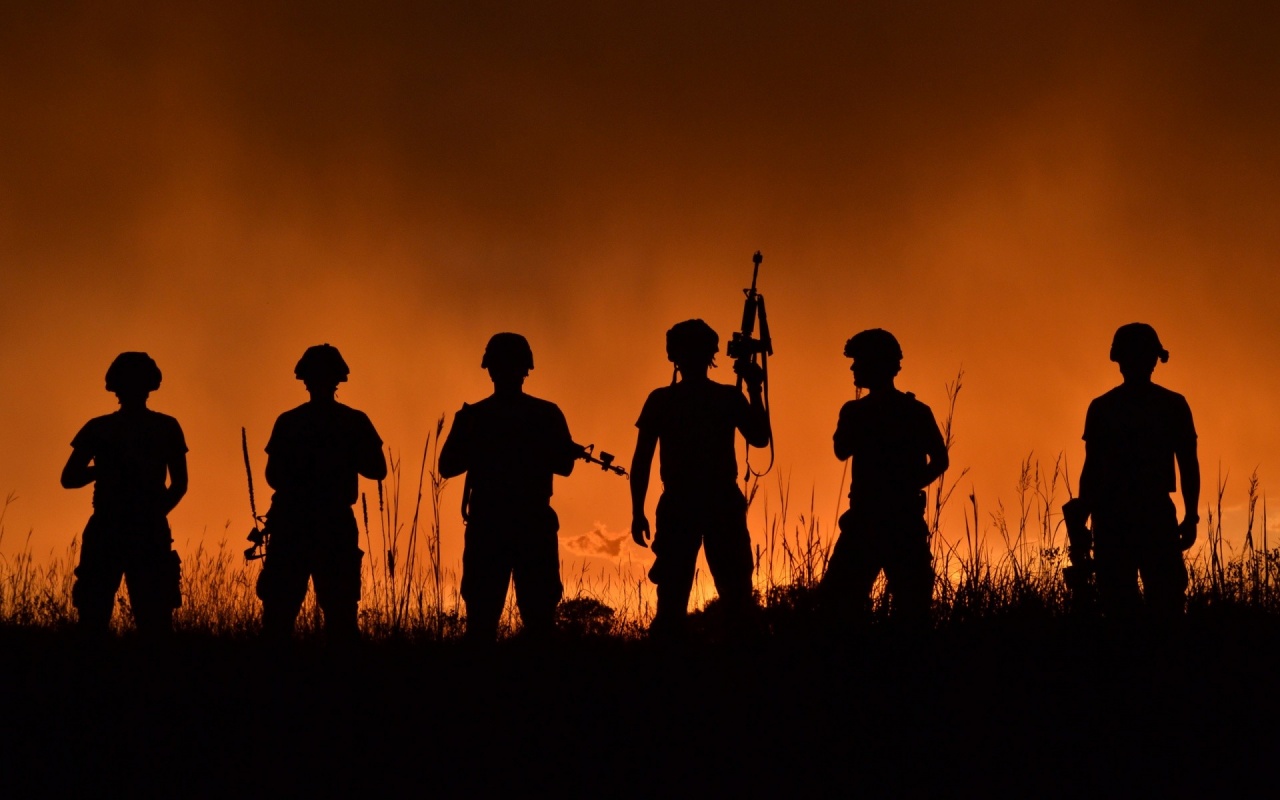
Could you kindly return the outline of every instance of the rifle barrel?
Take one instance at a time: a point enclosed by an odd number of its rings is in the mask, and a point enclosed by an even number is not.
[[[256,512],[256,503],[251,466],[247,441],[247,434],[246,430],[242,425],[242,451],[247,478],[250,505],[255,527],[258,523],[258,516]]]

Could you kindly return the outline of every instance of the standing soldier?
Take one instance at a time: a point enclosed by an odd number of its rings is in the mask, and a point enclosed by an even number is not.
[[[440,451],[439,470],[445,479],[466,473],[462,514],[466,523],[461,592],[467,610],[466,639],[475,642],[494,642],[510,582],[514,579],[516,598],[526,636],[545,639],[554,631],[555,615],[563,590],[559,574],[558,517],[550,505],[554,475],[568,476],[582,450],[573,443],[564,415],[555,404],[523,393],[523,384],[534,364],[529,342],[520,334],[505,332],[490,337],[480,366],[488,371],[494,387],[493,394],[473,405],[463,404]]]
[[[656,560],[648,575],[657,586],[657,607],[651,630],[655,635],[679,637],[683,635],[699,549],[703,546],[716,589],[731,624],[740,628],[753,603],[752,574],[753,561],[746,519],[746,500],[737,485],[736,431],[753,447],[767,447],[771,437],[769,420],[762,399],[763,374],[759,366],[744,361],[734,368],[747,384],[749,401],[738,388],[713,381],[707,376],[720,346],[718,334],[700,318],[677,323],[666,334],[666,352],[681,380],[655,390],[648,396],[637,422],[638,434],[631,485],[634,542],[645,548],[651,535],[645,505],[655,447],[660,443],[660,474],[664,488],[657,507],[653,548]]]
[[[267,446],[266,482],[275,490],[267,517],[268,540],[265,565],[258,579],[257,593],[263,604],[263,630],[270,638],[285,639],[291,635],[311,579],[324,618],[325,630],[331,637],[350,640],[358,636],[357,611],[360,595],[362,551],[358,548],[358,529],[352,506],[358,498],[358,475],[374,481],[386,478],[387,467],[381,439],[366,414],[336,401],[337,384],[348,380],[349,369],[336,347],[326,344],[308,347],[294,369],[310,396],[309,401],[278,416]]]
[[[851,367],[855,386],[868,392],[865,396],[843,404],[834,436],[834,453],[839,460],[852,459],[849,510],[839,518],[840,533],[821,583],[821,592],[828,611],[846,618],[859,608],[865,615],[875,579],[883,569],[894,614],[918,624],[927,620],[932,597],[934,577],[927,524],[924,519],[925,488],[944,473],[949,464],[946,446],[930,407],[894,386],[903,355],[896,337],[883,329],[864,330],[848,340],[843,354],[853,360]]]
[[[154,361],[144,352],[124,352],[113,361],[105,375],[106,389],[118,398],[120,410],[90,420],[72,440],[73,451],[60,477],[63,488],[74,489],[94,483],[92,515],[85,529],[72,597],[82,630],[100,635],[108,632],[117,590],[123,577],[127,585],[131,607],[138,630],[145,634],[168,633],[172,628],[172,610],[181,605],[179,556],[173,551],[167,516],[188,490],[185,438],[176,418],[146,408],[149,394],[161,386],[161,373]]]
[[[1145,593],[1146,606],[1161,617],[1182,614],[1188,577],[1182,555],[1196,540],[1200,483],[1196,432],[1188,403],[1183,396],[1151,382],[1157,361],[1167,363],[1168,355],[1151,325],[1132,323],[1119,327],[1114,336],[1109,358],[1118,364],[1124,382],[1091,402],[1085,420],[1086,455],[1079,486],[1079,510],[1092,518],[1094,558],[1099,602],[1104,613],[1126,616],[1139,610]],[[1170,494],[1176,490],[1175,464],[1181,477],[1184,516],[1180,525]],[[1141,574],[1143,593],[1137,588]]]

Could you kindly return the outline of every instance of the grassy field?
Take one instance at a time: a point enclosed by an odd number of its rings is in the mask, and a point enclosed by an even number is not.
[[[4,560],[0,576],[0,685],[6,688],[0,732],[0,766],[13,795],[134,792],[164,796],[351,794],[395,790],[471,794],[762,795],[834,790],[893,797],[923,793],[1055,796],[1139,792],[1178,796],[1229,791],[1249,780],[1272,780],[1280,638],[1275,551],[1266,549],[1260,509],[1248,530],[1225,536],[1216,504],[1191,563],[1187,618],[1176,628],[1114,623],[1067,613],[1057,495],[1061,470],[1041,471],[1028,459],[1016,505],[982,518],[972,497],[965,509],[970,522],[954,543],[934,534],[939,576],[931,631],[899,631],[879,602],[870,622],[856,630],[828,631],[816,624],[811,601],[832,542],[810,508],[794,516],[784,487],[770,498],[756,569],[764,625],[751,641],[725,643],[717,633],[714,605],[694,615],[695,636],[685,648],[662,648],[640,636],[649,610],[641,590],[610,593],[586,579],[563,605],[561,642],[538,650],[513,637],[486,651],[469,650],[457,638],[463,620],[449,574],[424,556],[413,574],[371,558],[362,617],[365,641],[349,651],[325,647],[309,605],[293,648],[273,649],[256,640],[255,566],[246,566],[236,544],[198,552],[184,564],[184,600],[173,641],[157,645],[130,635],[123,595],[118,637],[94,645],[73,636],[69,568],[76,554],[41,565],[26,554]],[[1260,505],[1254,480],[1249,507]]]
[[[39,564],[27,550],[0,560],[0,775],[13,796],[120,793],[167,796],[362,794],[392,790],[442,794],[791,795],[809,791],[906,795],[1224,794],[1251,781],[1273,785],[1278,696],[1273,687],[1280,656],[1280,551],[1268,542],[1265,505],[1256,475],[1250,478],[1244,529],[1223,531],[1223,481],[1207,504],[1201,540],[1188,556],[1191,579],[1186,618],[1173,625],[1112,621],[1070,611],[1061,575],[1066,553],[1059,506],[1069,493],[1064,463],[1023,462],[1013,503],[982,512],[977,497],[952,498],[963,472],[933,488],[928,513],[938,578],[930,630],[900,630],[886,610],[880,586],[871,619],[855,629],[832,630],[818,623],[813,600],[833,543],[812,502],[797,514],[784,484],[749,489],[761,519],[755,569],[761,625],[747,641],[724,640],[713,603],[694,612],[691,642],[664,647],[642,636],[653,609],[646,585],[606,574],[570,578],[557,643],[538,648],[509,635],[519,623],[510,610],[504,640],[491,649],[469,649],[458,638],[465,621],[453,571],[439,561],[439,482],[427,446],[417,476],[405,478],[397,462],[381,496],[358,506],[367,551],[360,644],[343,650],[325,645],[309,602],[293,646],[273,648],[257,639],[256,565],[245,564],[236,541],[189,554],[183,566],[183,600],[172,641],[146,642],[132,635],[123,592],[111,640],[87,643],[74,635],[70,591],[75,545],[61,558]]]

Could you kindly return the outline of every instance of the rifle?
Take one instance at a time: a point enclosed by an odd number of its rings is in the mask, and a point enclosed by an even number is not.
[[[252,545],[244,550],[244,558],[248,561],[264,558],[266,554],[265,550],[270,535],[266,528],[265,519],[257,514],[254,487],[248,447],[246,430],[242,426],[242,452],[246,471],[251,512],[255,524],[246,538]]]
[[[740,329],[734,333],[728,344],[727,353],[737,366],[744,363],[759,364],[763,373],[763,393],[765,413],[769,414],[768,357],[773,355],[773,351],[764,298],[757,290],[758,276],[763,257],[761,251],[756,251],[753,256],[753,275],[750,288],[743,290],[745,299]],[[746,450],[746,479],[762,477],[770,471],[774,462],[774,442],[770,436],[769,450],[770,454],[769,465],[762,471],[758,472],[752,468],[750,461],[750,444]],[[744,380],[739,374],[736,384],[740,391]],[[757,324],[759,333],[756,337]]]
[[[574,447],[581,450],[577,458],[589,463],[599,465],[601,469],[629,479],[627,471],[622,467],[613,463],[615,455],[601,450],[598,456],[594,455],[595,444],[583,446],[575,443]]]

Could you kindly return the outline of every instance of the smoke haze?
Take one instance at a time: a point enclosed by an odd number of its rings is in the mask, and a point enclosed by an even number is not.
[[[1154,324],[1172,355],[1155,380],[1186,395],[1195,414],[1209,490],[1217,462],[1233,472],[1227,502],[1243,501],[1243,475],[1257,465],[1267,487],[1280,448],[1276,255],[1280,252],[1280,67],[1273,42],[1280,11],[1270,4],[948,3],[664,4],[589,3],[217,4],[9,4],[0,11],[0,316],[1,489],[21,498],[8,510],[6,552],[31,528],[36,552],[61,551],[88,519],[90,493],[60,490],[57,475],[83,422],[116,407],[101,378],[119,351],[148,350],[166,376],[150,405],[181,420],[190,445],[191,493],[171,517],[180,550],[241,536],[249,521],[237,428],[248,427],[260,487],[266,437],[277,414],[306,400],[291,367],[308,344],[335,343],[353,369],[338,398],[367,412],[411,474],[438,417],[490,392],[479,361],[487,336],[500,329],[526,333],[536,356],[527,391],[561,404],[577,441],[598,443],[629,467],[635,419],[648,391],[670,380],[662,333],[679,319],[704,317],[726,341],[737,322],[752,253],[759,248],[777,355],[770,365],[779,476],[826,520],[836,508],[841,467],[829,448],[838,406],[853,395],[842,342],[868,326],[893,330],[907,352],[899,382],[943,415],[945,383],[964,367],[953,462],[986,505],[1011,494],[1020,461],[1033,451],[1050,463],[1060,451],[1078,473],[1086,404],[1120,380],[1106,353],[1115,327],[1138,319]],[[596,549],[591,531],[628,529],[627,485],[586,465],[555,489],[564,536]],[[446,494],[446,558],[461,553],[456,485]]]

